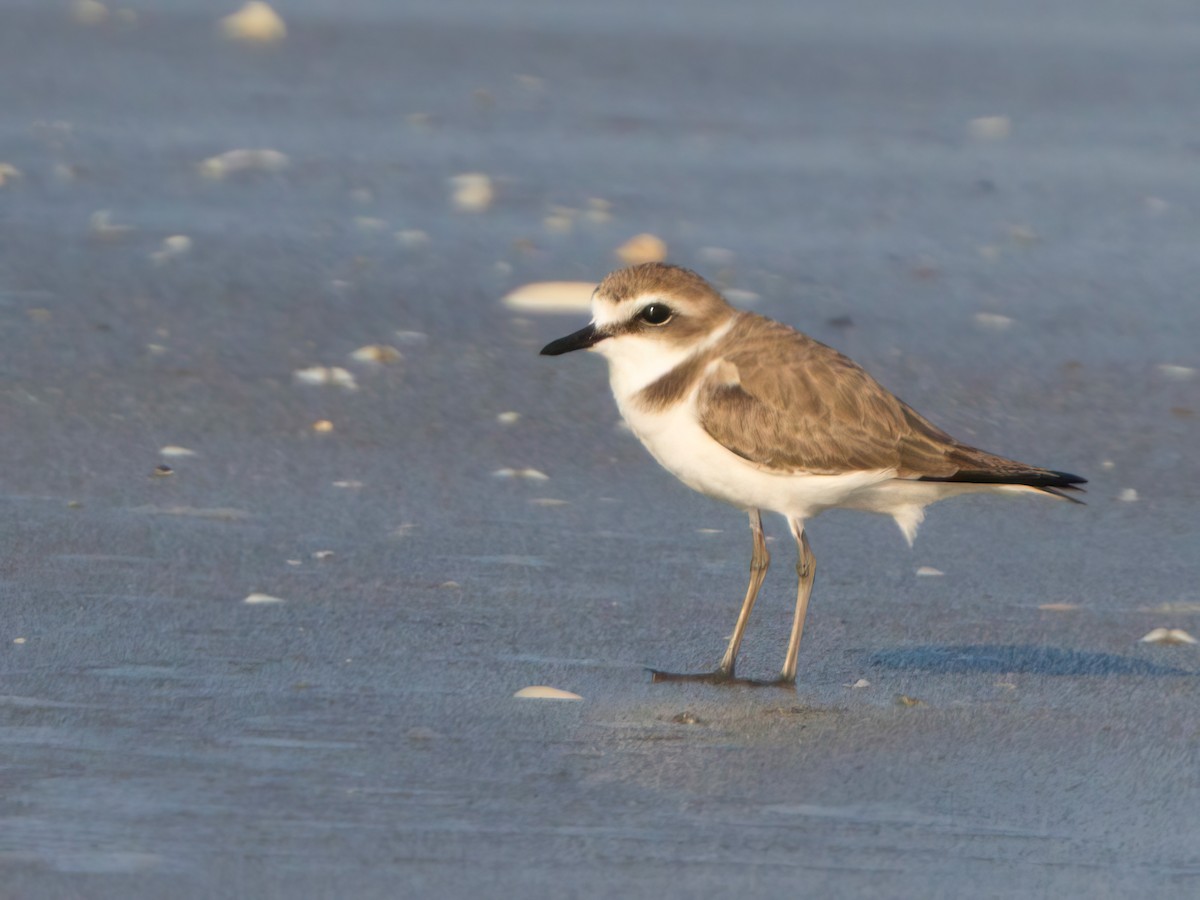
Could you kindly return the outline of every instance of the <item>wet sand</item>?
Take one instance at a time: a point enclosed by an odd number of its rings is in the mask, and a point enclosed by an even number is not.
[[[1194,293],[1200,220],[1197,25],[1171,4],[1026,4],[969,16],[945,2],[783,11],[770,4],[280,4],[289,35],[275,48],[233,46],[213,31],[224,8],[183,0],[85,27],[56,4],[0,1],[0,160],[20,172],[0,185],[0,412],[6,447],[0,473],[0,893],[12,897],[799,895],[874,897],[1196,895],[1200,880],[1196,647],[1139,644],[1153,627],[1200,631],[1200,308]],[[619,424],[600,359],[537,357],[539,346],[582,325],[587,314],[517,314],[499,300],[528,281],[597,279],[617,264],[613,249],[643,231],[663,238],[671,258],[731,287],[739,301],[843,349],[940,426],[989,450],[1090,477],[1088,504],[967,499],[933,507],[911,552],[890,521],[847,513],[822,516],[809,529],[819,566],[795,692],[649,683],[644,668],[711,668],[721,653],[744,588],[750,543],[743,514],[691,493],[659,468]],[[782,660],[795,581],[787,529],[770,519],[774,562],[742,652],[744,674],[769,677]],[[452,177],[485,173],[494,195],[478,212],[454,208]],[[217,178],[200,164],[234,149],[275,150]],[[578,703],[513,699],[518,689],[543,683],[580,694]],[[356,385],[298,383],[294,371],[340,366]],[[402,359],[364,364],[350,355],[368,344],[395,347]]]

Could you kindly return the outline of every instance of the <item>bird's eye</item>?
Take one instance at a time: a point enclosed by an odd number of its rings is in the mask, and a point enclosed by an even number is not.
[[[651,303],[642,310],[639,314],[639,318],[643,321],[651,325],[663,325],[673,317],[673,311],[666,304],[660,303]]]

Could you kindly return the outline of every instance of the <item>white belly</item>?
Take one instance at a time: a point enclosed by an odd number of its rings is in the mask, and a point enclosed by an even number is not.
[[[863,490],[892,479],[894,473],[886,469],[835,475],[778,472],[756,465],[724,448],[702,428],[687,402],[677,404],[662,412],[647,413],[637,409],[636,404],[620,402],[621,412],[632,430],[661,465],[693,489],[744,509],[764,509],[802,520],[809,518],[826,509],[839,506],[859,506],[854,501]],[[890,508],[879,507],[872,511],[892,513]]]

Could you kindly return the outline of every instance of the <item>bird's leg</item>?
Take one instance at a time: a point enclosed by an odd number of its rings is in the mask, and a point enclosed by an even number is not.
[[[740,611],[727,649],[716,671],[732,679],[734,674],[736,659],[751,612],[769,566],[770,559],[762,526],[760,510],[754,510],[749,513],[749,522],[753,539],[753,546],[749,581],[745,597]]]
[[[798,559],[796,567],[798,578],[797,600],[792,628],[789,640],[784,664],[779,680],[780,684],[794,684],[796,679],[797,659],[809,600],[815,575],[815,558],[812,552],[801,520],[789,519],[789,525],[798,545]]]
[[[753,607],[767,571],[770,559],[762,526],[760,510],[750,510],[749,521],[753,539],[753,548],[750,569],[750,578],[745,597],[726,651],[718,667],[714,672],[697,674],[680,674],[652,671],[654,681],[684,680],[707,681],[716,683],[733,681],[737,654]]]

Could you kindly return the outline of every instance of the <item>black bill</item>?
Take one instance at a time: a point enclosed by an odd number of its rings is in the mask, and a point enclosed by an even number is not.
[[[552,356],[559,355],[572,351],[589,348],[608,336],[597,330],[593,323],[578,331],[554,341],[542,348],[539,355],[548,355]]]

